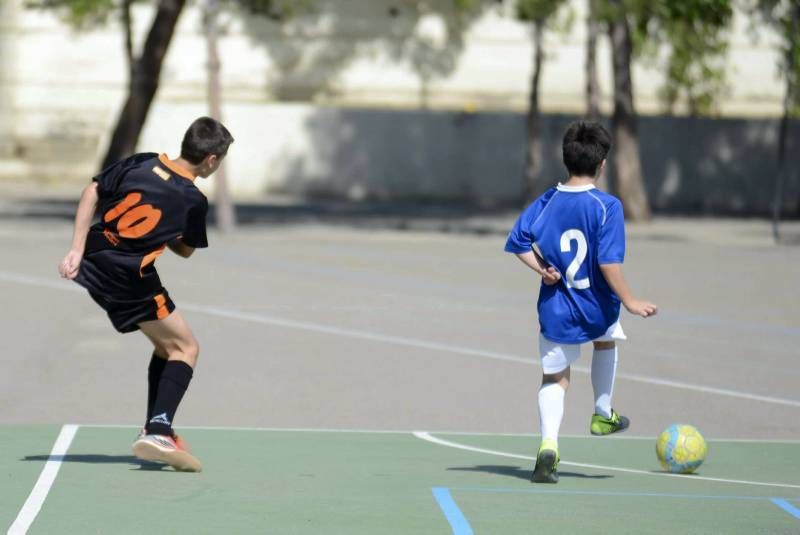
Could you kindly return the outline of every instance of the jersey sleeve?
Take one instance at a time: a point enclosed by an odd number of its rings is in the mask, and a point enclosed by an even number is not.
[[[544,209],[556,189],[552,189],[540,197],[525,209],[516,222],[513,228],[509,234],[504,249],[506,252],[519,254],[531,251],[533,243],[535,240],[531,230],[533,224]]]
[[[105,169],[100,173],[92,178],[93,182],[97,182],[97,191],[99,198],[104,199],[112,196],[118,189],[124,175],[123,171],[125,162],[122,160]]]
[[[625,250],[625,240],[624,217],[623,209],[621,203],[616,200],[606,207],[606,216],[605,221],[601,228],[599,233],[598,252],[598,264],[620,264],[624,262]]]
[[[204,248],[208,246],[206,230],[206,217],[208,209],[208,203],[205,198],[200,202],[188,210],[186,227],[181,238],[182,242],[191,247],[198,248]]]
[[[511,253],[523,253],[531,251],[533,240],[530,230],[530,220],[526,216],[526,212],[520,215],[508,236],[504,251]]]
[[[158,156],[154,153],[139,153],[119,161],[113,164],[91,179],[98,184],[97,190],[99,198],[103,199],[113,196],[117,191],[127,172],[144,161]]]

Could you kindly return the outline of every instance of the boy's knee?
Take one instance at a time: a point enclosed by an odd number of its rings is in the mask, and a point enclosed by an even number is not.
[[[199,352],[200,350],[198,342],[194,339],[190,339],[185,345],[183,351],[187,358],[193,362],[196,361],[199,356]]]
[[[594,349],[597,350],[603,350],[614,349],[615,347],[615,342],[613,341],[595,341],[594,343],[593,341]]]
[[[566,390],[569,384],[569,366],[562,371],[556,373],[550,374],[543,374],[542,379],[542,385],[545,385],[554,383],[558,384]]]

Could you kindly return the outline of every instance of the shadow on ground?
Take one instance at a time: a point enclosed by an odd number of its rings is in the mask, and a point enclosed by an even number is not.
[[[59,456],[41,455],[25,456],[21,461],[45,461],[52,460],[61,462],[95,464],[125,464],[132,465],[143,470],[161,470],[167,466],[163,464],[142,461],[131,455],[82,454],[68,454]]]
[[[240,203],[235,206],[237,222],[241,227],[316,224],[325,224],[362,229],[411,230],[481,234],[507,234],[521,208],[510,206],[487,208],[462,203],[365,201],[357,202],[304,200],[290,203]],[[54,220],[73,221],[77,206],[77,200],[50,198],[20,198],[0,205],[0,220]],[[209,225],[215,225],[214,205],[209,208]]]
[[[324,199],[306,199],[302,200],[241,203],[235,205],[237,222],[240,228],[276,227],[320,224],[362,230],[388,230],[496,236],[507,236],[522,208],[508,205],[488,207],[468,203],[424,201],[347,201]],[[19,197],[14,199],[3,199],[0,203],[0,221],[23,221],[27,222],[60,220],[66,222],[73,221],[78,200],[52,197]],[[671,224],[671,216],[659,217],[655,221],[666,225],[661,228],[648,229],[649,223],[642,223],[641,231],[632,235],[638,239],[663,242],[714,241],[714,237],[695,237],[685,223],[677,226]],[[735,232],[737,237],[761,241],[767,245],[774,245],[766,219],[756,228],[746,226],[732,230],[727,223],[737,218],[712,218],[694,215],[685,217],[687,221],[720,225],[718,231],[723,234]],[[800,220],[789,219],[780,223],[779,245],[800,246]],[[215,210],[213,204],[209,209],[208,224],[215,227]]]
[[[524,468],[516,466],[500,465],[478,465],[471,467],[452,467],[447,469],[454,471],[463,471],[488,473],[510,477],[513,477],[530,481],[532,472],[532,468]],[[569,472],[558,470],[558,477],[594,479],[604,479],[611,478],[614,476],[608,475],[589,475],[581,473]]]

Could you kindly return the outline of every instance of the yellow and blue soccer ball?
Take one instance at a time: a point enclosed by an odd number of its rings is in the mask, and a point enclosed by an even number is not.
[[[686,474],[694,472],[703,462],[707,453],[707,445],[703,437],[694,426],[683,424],[672,424],[657,438],[656,451],[658,459],[663,469],[670,472]]]

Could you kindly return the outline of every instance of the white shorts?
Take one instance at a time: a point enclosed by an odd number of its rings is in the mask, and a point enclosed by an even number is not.
[[[562,371],[580,358],[580,350],[581,344],[566,344],[553,342],[544,338],[540,333],[539,340],[539,348],[541,359],[542,368],[544,374],[554,374]],[[608,328],[605,334],[592,341],[604,342],[622,340],[626,340],[626,336],[618,320]]]

